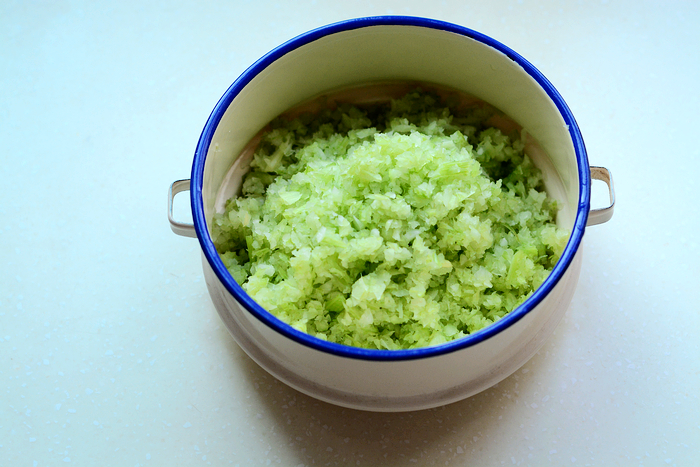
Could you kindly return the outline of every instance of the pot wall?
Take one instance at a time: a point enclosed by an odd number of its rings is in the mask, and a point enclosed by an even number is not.
[[[352,408],[377,411],[397,411],[416,410],[439,406],[471,396],[495,384],[513,373],[533,356],[553,331],[563,316],[574,293],[581,268],[581,253],[579,252],[562,279],[540,304],[512,326],[490,338],[460,350],[428,358],[393,361],[377,361],[344,357],[308,347],[277,332],[250,314],[224,287],[204,257],[203,264],[205,279],[217,311],[235,340],[250,357],[275,377],[307,395],[339,405]]]

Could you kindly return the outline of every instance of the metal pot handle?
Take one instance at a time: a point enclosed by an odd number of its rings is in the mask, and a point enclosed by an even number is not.
[[[197,237],[196,232],[193,224],[176,221],[173,216],[173,202],[175,195],[183,191],[189,191],[190,187],[190,179],[186,179],[182,180],[179,180],[172,183],[169,189],[168,198],[168,219],[173,232],[178,235],[188,237]]]
[[[614,209],[615,202],[614,187],[611,173],[608,169],[603,167],[591,166],[590,169],[592,179],[603,181],[607,184],[609,193],[610,203],[607,207],[590,210],[587,225],[588,226],[604,223],[611,219]]]
[[[614,209],[615,202],[614,187],[611,173],[608,169],[603,167],[591,166],[590,169],[592,179],[600,180],[606,183],[608,187],[610,199],[610,206],[590,210],[587,225],[588,226],[604,223],[611,219]],[[188,237],[197,237],[193,224],[176,221],[173,216],[173,202],[174,196],[183,191],[189,191],[190,187],[190,179],[184,179],[173,182],[170,186],[168,196],[168,218],[172,231],[178,235]]]

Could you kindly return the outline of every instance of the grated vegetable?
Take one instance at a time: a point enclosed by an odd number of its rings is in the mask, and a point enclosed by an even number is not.
[[[417,90],[387,104],[363,108],[347,105],[291,120],[279,119],[272,123],[253,156],[250,172],[244,178],[241,195],[228,201],[224,213],[215,215],[211,235],[230,274],[262,307],[293,327],[318,338],[346,345],[378,349],[402,349],[436,345],[465,336],[492,324],[517,307],[544,281],[564,249],[569,233],[555,225],[556,203],[546,196],[541,174],[528,157],[518,134],[507,135],[485,123],[489,116],[481,107],[457,113],[441,102],[436,95]]]

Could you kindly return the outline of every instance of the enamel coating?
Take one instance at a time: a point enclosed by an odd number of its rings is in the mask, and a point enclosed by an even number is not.
[[[289,385],[309,395],[342,406],[373,411],[404,411],[436,407],[468,397],[506,378],[532,357],[559,323],[575,291],[581,266],[580,246],[589,215],[591,175],[584,143],[573,115],[555,88],[537,69],[510,48],[478,32],[448,23],[422,18],[389,16],[348,20],[308,32],[276,48],[256,62],[237,79],[216,105],[200,137],[193,163],[190,191],[195,231],[202,247],[204,277],[219,315],[239,345],[263,368]],[[558,222],[572,232],[566,249],[548,279],[521,306],[488,328],[458,340],[434,347],[396,351],[360,349],[326,342],[291,328],[257,305],[228,274],[211,240],[208,224],[214,213],[218,193],[225,176],[244,146],[273,118],[296,105],[318,95],[353,86],[392,80],[416,81],[448,87],[481,98],[513,119],[540,143],[550,158],[535,161],[543,170],[548,190],[561,204]]]

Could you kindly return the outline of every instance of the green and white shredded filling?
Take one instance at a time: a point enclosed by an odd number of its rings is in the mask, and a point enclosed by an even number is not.
[[[484,125],[486,116],[479,110],[456,116],[432,95],[416,91],[387,105],[367,109],[345,106],[290,121],[275,121],[257,149],[239,197],[228,200],[224,214],[215,215],[211,234],[226,267],[246,292],[264,308],[294,328],[322,339],[352,346],[377,349],[406,349],[440,344],[480,330],[511,312],[545,280],[566,245],[569,233],[555,225],[556,205],[545,193],[541,174],[526,155],[519,135],[508,135]]]

